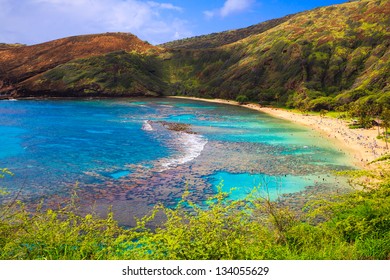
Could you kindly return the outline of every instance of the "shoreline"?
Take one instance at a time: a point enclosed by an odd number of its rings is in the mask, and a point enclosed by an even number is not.
[[[261,105],[253,103],[239,104],[239,102],[232,100],[218,99],[212,99],[184,96],[162,96],[154,98],[170,98],[183,99],[238,106],[264,113],[276,118],[283,119],[299,125],[301,125],[316,131],[323,137],[330,141],[332,145],[345,153],[352,164],[360,168],[367,169],[375,168],[368,164],[381,156],[390,153],[385,147],[385,141],[376,139],[377,133],[377,128],[365,129],[349,129],[347,121],[329,117],[321,117],[317,115],[305,115],[284,109],[271,107],[262,107]],[[78,100],[81,98],[73,97],[69,98],[57,97],[44,97],[37,100],[52,100],[73,99]],[[86,97],[81,100],[111,99],[114,97],[98,97],[94,98]],[[38,98],[28,97],[24,98],[10,99],[13,100],[36,100]],[[151,98],[143,96],[134,97],[120,96],[124,99],[131,98]],[[118,100],[118,97],[113,98]]]
[[[236,101],[220,99],[210,99],[193,97],[177,96],[169,96],[168,98],[186,99],[198,101],[202,101],[221,104],[225,104],[239,106],[267,114],[277,118],[283,119],[309,128],[318,132],[325,138],[329,140],[338,148],[346,153],[350,158],[353,164],[364,169],[371,169],[369,163],[385,154],[390,151],[386,149],[384,141],[376,139],[377,133],[377,128],[365,129],[350,129],[347,124],[347,121],[328,117],[322,117],[315,115],[305,115],[278,108],[264,107],[254,103],[240,104]]]

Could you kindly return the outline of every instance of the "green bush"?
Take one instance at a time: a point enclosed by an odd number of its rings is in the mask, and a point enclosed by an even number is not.
[[[333,110],[335,106],[335,103],[333,98],[331,97],[319,97],[309,102],[309,110],[315,111],[328,110]]]
[[[243,104],[248,101],[248,99],[246,95],[239,95],[236,97],[236,101],[241,104]]]
[[[361,191],[346,195],[334,197],[330,200],[314,201],[307,208],[305,212],[296,212],[266,199],[251,199],[240,201],[228,201],[226,193],[219,192],[208,200],[206,205],[197,205],[187,199],[188,191],[174,210],[157,204],[152,213],[137,221],[137,226],[127,229],[118,226],[110,212],[105,219],[94,214],[80,215],[77,206],[77,198],[75,194],[67,205],[58,209],[43,209],[42,205],[33,210],[27,210],[26,206],[19,202],[2,205],[0,209],[0,259],[186,259],[381,259],[390,259],[390,184],[386,183],[371,191]],[[159,218],[165,217],[154,229],[149,227],[150,221],[156,223],[157,212]]]
[[[108,259],[114,254],[115,250],[113,246],[115,243],[115,238],[120,235],[124,230],[118,227],[111,213],[105,220],[90,214],[83,216],[75,214],[75,209],[69,205],[63,208],[56,210],[49,209],[45,211],[39,208],[29,212],[25,206],[19,202],[12,206],[12,210],[7,206],[1,207],[0,222],[0,259],[50,259],[54,260],[69,259],[83,260],[84,259]]]

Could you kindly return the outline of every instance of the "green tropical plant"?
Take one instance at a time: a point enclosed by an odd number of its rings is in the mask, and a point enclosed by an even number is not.
[[[265,197],[258,197],[255,192],[245,200],[231,202],[227,193],[219,192],[208,199],[204,205],[199,205],[188,199],[189,191],[186,191],[176,208],[169,208],[158,204],[150,214],[138,220],[136,227],[124,228],[117,225],[112,211],[104,218],[92,213],[83,215],[78,207],[78,198],[75,191],[67,204],[56,209],[45,208],[43,202],[33,209],[20,202],[0,206],[0,259],[188,259],[390,259],[390,182],[385,180],[373,189],[353,192],[345,195],[333,195],[329,199],[313,200],[301,211],[293,210]]]

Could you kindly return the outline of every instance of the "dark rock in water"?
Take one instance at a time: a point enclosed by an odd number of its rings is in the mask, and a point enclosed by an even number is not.
[[[159,123],[169,130],[175,131],[182,132],[190,134],[197,134],[191,129],[191,125],[183,123],[179,123],[163,121],[156,121],[153,123]]]

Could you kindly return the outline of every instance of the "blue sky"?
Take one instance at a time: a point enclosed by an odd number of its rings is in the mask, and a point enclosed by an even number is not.
[[[0,0],[0,42],[34,44],[69,36],[85,34],[111,32],[130,32],[153,44],[161,43],[183,38],[245,27],[271,19],[321,6],[343,3],[346,0],[304,0],[300,1],[286,0],[167,0],[153,0],[149,1],[131,0]]]

